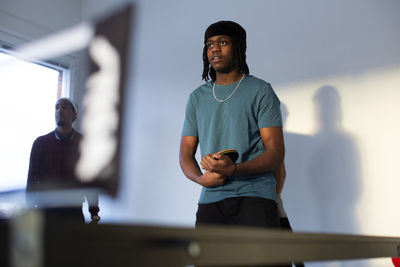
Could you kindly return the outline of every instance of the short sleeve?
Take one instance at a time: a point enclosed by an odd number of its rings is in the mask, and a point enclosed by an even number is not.
[[[269,83],[261,93],[258,104],[258,125],[259,129],[267,127],[282,127],[282,119],[280,107],[280,102],[278,98]]]
[[[196,111],[195,98],[192,93],[189,98],[186,106],[185,119],[182,132],[182,136],[198,136],[198,129]]]

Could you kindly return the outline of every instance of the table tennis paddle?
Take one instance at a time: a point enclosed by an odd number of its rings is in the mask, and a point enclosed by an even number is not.
[[[214,153],[217,154],[219,154],[228,156],[232,161],[234,163],[236,162],[239,156],[239,154],[237,150],[233,149],[225,149],[227,150],[222,150],[218,152]],[[212,154],[211,153],[211,157],[215,159],[216,159],[216,158],[212,156]]]

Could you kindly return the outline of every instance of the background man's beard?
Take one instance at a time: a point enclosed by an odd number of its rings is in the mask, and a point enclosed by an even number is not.
[[[62,127],[66,125],[64,121],[58,121],[57,124],[57,126],[61,126]]]

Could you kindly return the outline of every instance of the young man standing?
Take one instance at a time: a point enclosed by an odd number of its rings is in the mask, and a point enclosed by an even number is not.
[[[180,165],[185,175],[191,180],[203,186],[196,215],[196,225],[207,224],[227,224],[249,226],[279,228],[276,186],[273,172],[282,163],[284,156],[284,146],[280,108],[280,102],[269,83],[250,75],[246,60],[246,31],[237,23],[230,21],[220,21],[209,26],[205,32],[203,56],[204,68],[202,76],[206,83],[197,88],[190,96],[187,104],[180,149]],[[215,153],[225,149],[235,149],[240,153],[236,164],[227,156]],[[201,165],[202,171],[194,156],[199,144],[202,156]]]

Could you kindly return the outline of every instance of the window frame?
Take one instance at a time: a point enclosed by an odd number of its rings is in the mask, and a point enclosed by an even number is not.
[[[77,69],[78,59],[77,61],[78,54],[74,53],[74,54],[62,56],[57,58],[48,60],[28,61],[32,63],[41,65],[62,72],[62,92],[60,97],[68,97],[76,101],[80,98],[78,93],[76,89],[78,84]],[[20,45],[28,43],[32,41],[25,38],[19,37],[13,34],[8,33],[0,29],[0,52],[8,54],[12,56],[12,52]]]

